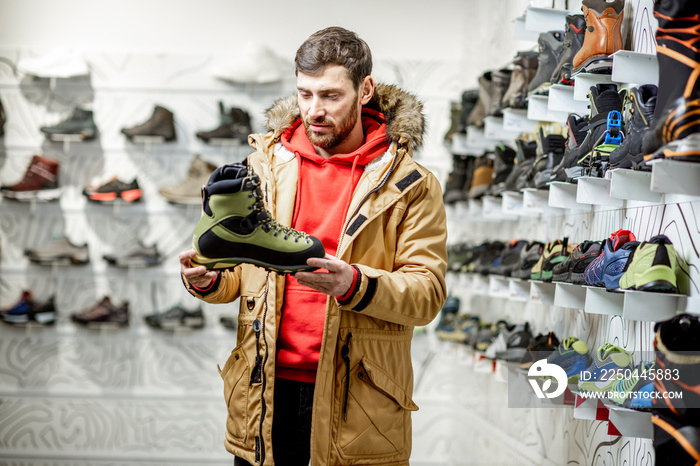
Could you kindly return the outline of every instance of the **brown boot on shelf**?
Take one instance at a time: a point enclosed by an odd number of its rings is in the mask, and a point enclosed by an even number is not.
[[[493,83],[491,71],[488,71],[478,78],[479,87],[478,94],[478,98],[476,104],[467,121],[467,125],[474,125],[478,127],[483,127],[485,118],[491,106],[492,94],[491,88]]]
[[[625,0],[616,0],[609,2],[602,0],[583,0],[583,10],[587,27],[583,45],[573,59],[574,74],[579,72],[598,73],[612,73],[612,59],[608,56],[624,48],[621,32],[621,26],[623,21]]]
[[[528,91],[528,87],[537,72],[538,66],[538,52],[530,51],[523,51],[518,52],[513,62],[514,68],[511,77],[510,84],[503,98],[503,106],[518,109],[523,109],[527,108],[527,104],[526,100]]]
[[[486,154],[476,159],[471,185],[468,196],[471,199],[481,198],[486,192],[492,183],[494,171],[492,162],[487,154]]]

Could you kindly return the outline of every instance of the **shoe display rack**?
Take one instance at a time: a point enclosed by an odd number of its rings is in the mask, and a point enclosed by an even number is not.
[[[635,354],[653,353],[654,324],[682,313],[700,314],[700,255],[697,250],[700,236],[696,220],[700,214],[700,164],[656,159],[650,171],[618,169],[608,171],[604,178],[580,177],[576,183],[552,182],[544,189],[531,188],[456,202],[447,206],[450,244],[479,244],[485,241],[538,240],[546,243],[556,238],[568,237],[569,241],[600,240],[619,228],[632,230],[641,242],[661,233],[669,235],[689,265],[691,284],[690,294],[671,294],[627,290],[614,292],[598,287],[466,272],[448,272],[448,292],[463,303],[459,315],[480,317],[483,323],[502,319],[514,324],[529,322],[535,334],[554,330],[559,337],[577,336],[587,342],[592,351],[609,341]],[[546,407],[549,400],[528,408],[495,406],[462,399],[459,408],[465,417],[506,438],[519,448],[529,440],[549,452],[534,462],[564,464],[572,459],[558,448],[572,448],[573,443],[608,456],[612,464],[644,464],[654,455],[651,413],[580,397],[576,384],[569,384],[560,407]],[[574,86],[554,84],[547,95],[530,95],[527,110],[505,108],[503,117],[485,121],[483,130],[467,127],[466,137],[452,139],[452,153],[478,156],[524,132],[533,131],[538,121],[567,122],[568,114],[588,115],[588,90],[599,83],[612,83],[628,88],[644,84],[658,84],[659,72],[654,45],[637,42],[637,51],[624,50],[614,53],[612,74],[576,74]],[[442,353],[452,355],[451,364],[468,368],[469,376],[477,379],[482,390],[500,394],[504,405],[513,400],[512,386],[528,387],[526,371],[499,359],[492,360],[465,344],[441,340],[436,345]],[[562,28],[568,11],[532,7],[515,25],[516,38],[533,40],[533,34]],[[519,434],[506,420],[510,414],[517,425],[520,416],[529,417],[528,430],[542,430],[544,439],[532,440],[527,433]],[[652,2],[628,2],[627,11],[636,19],[652,11]],[[630,22],[635,34],[650,34],[638,29],[644,25]],[[558,425],[558,432],[551,432],[551,424]],[[586,458],[583,463],[595,463],[595,458]]]

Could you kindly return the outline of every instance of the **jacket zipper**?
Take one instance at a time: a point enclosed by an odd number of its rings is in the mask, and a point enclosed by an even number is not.
[[[263,436],[263,425],[266,412],[266,405],[264,396],[266,387],[266,377],[264,371],[264,367],[267,361],[269,355],[267,350],[267,346],[265,336],[265,328],[262,324],[259,331],[262,335],[262,339],[266,346],[264,359],[261,362],[260,366],[259,377],[262,383],[261,396],[261,413],[258,436],[256,437],[255,446],[256,450],[255,455],[256,462],[261,465],[263,465],[265,460],[265,446]],[[270,275],[271,272],[268,272],[266,277],[265,286],[262,321],[265,322],[268,309],[268,299]],[[257,345],[258,353],[259,356],[259,345]],[[256,332],[256,337],[258,336],[258,332]]]
[[[347,338],[345,343],[341,349],[341,355],[346,365],[346,378],[344,399],[343,408],[343,416],[344,422],[347,422],[347,407],[349,394],[350,372],[350,366],[349,349],[350,341],[353,335],[352,333],[348,333]]]
[[[255,333],[256,339],[256,356],[254,366],[251,374],[249,386],[255,383],[261,383],[261,368],[262,358],[260,354],[260,343],[261,323],[259,319],[255,319],[253,323],[253,329]]]

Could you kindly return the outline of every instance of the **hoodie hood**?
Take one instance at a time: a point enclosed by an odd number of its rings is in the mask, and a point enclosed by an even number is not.
[[[419,148],[422,144],[425,127],[425,119],[421,102],[414,96],[393,85],[377,83],[372,99],[365,107],[382,113],[386,119],[386,133],[389,141],[396,143],[400,146],[405,145],[411,150]],[[293,125],[300,116],[296,93],[276,101],[266,112],[266,128],[275,133],[275,138]]]

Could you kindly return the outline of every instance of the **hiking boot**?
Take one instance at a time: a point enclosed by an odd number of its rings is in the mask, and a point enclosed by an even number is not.
[[[524,324],[517,327],[511,334],[507,336],[505,350],[497,351],[494,358],[511,362],[519,362],[526,355],[528,347],[533,343],[533,335],[528,323],[526,321]]]
[[[578,155],[577,149],[585,139],[587,135],[588,117],[580,117],[575,114],[570,114],[567,119],[567,131],[568,137],[561,162],[553,168],[550,178],[550,182],[558,181],[564,182],[570,179],[566,172],[567,168],[577,167]]]
[[[462,93],[460,111],[458,123],[456,130],[457,133],[466,134],[469,119],[477,104],[479,94],[479,90],[467,90]]]
[[[135,137],[141,136],[152,137],[163,137],[165,141],[176,141],[176,136],[174,122],[174,116],[171,111],[157,104],[150,119],[139,125],[129,128],[124,128],[120,131],[131,141]]]
[[[597,84],[590,88],[589,98],[590,104],[590,115],[588,119],[587,132],[586,136],[579,146],[569,155],[575,161],[576,165],[564,169],[567,175],[567,181],[571,181],[576,178],[582,176],[590,170],[591,166],[591,152],[597,147],[604,143],[607,129],[607,123],[610,112],[615,111],[622,113],[623,108],[623,100],[615,84]]]
[[[86,310],[81,312],[72,314],[71,319],[76,323],[87,326],[103,326],[103,325],[124,327],[129,325],[129,306],[128,302],[123,303],[120,307],[113,304],[108,296],[107,296]]]
[[[44,201],[50,201],[57,200],[61,193],[58,184],[59,161],[38,155],[34,155],[21,181],[13,185],[4,185],[0,187],[0,191],[5,198],[21,201],[29,201],[33,200]]]
[[[130,202],[135,202],[141,200],[142,196],[142,192],[139,186],[137,178],[128,183],[121,181],[114,177],[112,180],[101,185],[97,186],[88,185],[83,189],[83,193],[90,201],[107,204],[119,201]]]
[[[684,273],[682,266],[686,262],[679,256],[672,243],[665,235],[658,235],[640,244],[630,256],[625,268],[624,272],[619,281],[619,288],[628,289],[669,293],[678,293],[687,294],[688,290],[682,277]]]
[[[612,233],[610,237],[604,241],[601,254],[592,262],[587,266],[584,273],[585,281],[587,285],[604,287],[608,289],[618,289],[620,278],[624,272],[625,265],[633,249],[639,245],[633,233],[628,230],[621,229]]]
[[[653,125],[644,137],[643,150],[647,155],[644,160],[667,158],[675,160],[696,162],[700,161],[700,50],[700,16],[695,0],[679,0],[675,1],[663,0],[654,3],[654,14],[659,24],[656,34],[657,54],[659,65],[659,86],[658,99],[653,118]]]
[[[515,162],[516,154],[515,150],[505,145],[498,145],[495,149],[495,156],[493,164],[494,173],[492,183],[486,193],[488,195],[499,196],[505,191],[506,180],[513,170]]]
[[[201,188],[207,181],[217,167],[214,165],[203,160],[199,155],[196,154],[189,168],[187,177],[178,184],[171,186],[159,188],[159,192],[167,201],[175,204],[194,205],[201,203]]]
[[[631,89],[629,93],[630,109],[631,117],[626,126],[625,137],[619,147],[614,150],[610,153],[609,160],[610,168],[631,168],[643,161],[644,153],[642,147],[643,139],[653,120],[653,114],[656,106],[658,89],[656,85],[643,85]]]
[[[557,65],[558,56],[563,46],[564,31],[551,31],[540,33],[538,39],[539,51],[537,72],[528,86],[528,95],[539,94],[544,94],[548,93],[548,89],[551,85],[550,79]]]
[[[610,55],[623,48],[621,30],[624,14],[625,0],[615,0],[611,1],[601,0],[583,0],[582,8],[586,23],[586,31],[583,45],[573,59],[574,74],[581,72],[594,73],[605,73],[610,74],[612,70],[612,59]]]
[[[523,109],[527,108],[527,103],[526,99],[530,82],[534,79],[538,66],[538,52],[524,51],[518,52],[513,62],[514,66],[509,86],[504,95],[502,101],[503,106],[518,109]]]
[[[486,154],[476,159],[472,182],[468,194],[468,198],[473,199],[477,199],[481,197],[486,193],[493,181],[493,163]]]
[[[537,146],[536,135],[533,133],[523,133],[515,139],[516,147],[516,152],[515,165],[505,180],[504,191],[519,191],[523,189],[527,186],[529,173],[531,173],[535,158],[537,157]]]
[[[545,244],[537,241],[531,242],[522,248],[518,262],[511,272],[511,276],[515,278],[526,279],[530,279],[532,269],[538,262],[544,250]]]
[[[277,223],[265,208],[259,178],[249,167],[242,163],[235,163],[217,168],[202,191],[203,197],[203,212],[193,234],[193,248],[197,253],[191,261],[193,266],[202,265],[209,269],[228,269],[245,262],[279,273],[287,273],[314,269],[306,264],[307,259],[311,257],[324,258],[325,252],[322,243],[316,238]]]
[[[492,71],[487,71],[478,78],[479,87],[478,92],[478,98],[474,107],[467,120],[467,125],[473,125],[480,128],[484,126],[484,118],[486,117],[491,106],[492,93],[491,89],[492,85]]]
[[[80,245],[75,245],[65,236],[61,236],[40,249],[26,249],[23,254],[33,263],[41,265],[83,265],[89,262],[88,246],[87,243]]]
[[[93,118],[93,111],[87,110],[76,107],[70,116],[64,120],[53,126],[44,126],[39,129],[49,138],[56,135],[79,135],[86,140],[95,138],[97,134],[97,128]]]
[[[700,321],[696,315],[686,314],[680,314],[669,320],[656,323],[654,327],[655,335],[654,341],[655,355],[655,365],[660,369],[664,369],[664,373],[674,375],[670,377],[654,377],[654,386],[659,396],[652,398],[652,410],[657,413],[665,413],[686,425],[700,426],[700,358]]]
[[[544,122],[538,122],[538,129],[537,137],[538,145],[538,156],[534,162],[531,177],[531,186],[540,189],[545,189],[550,180],[553,170],[562,162],[565,150],[567,130],[558,123],[553,123],[541,124]]]
[[[251,129],[250,118],[247,112],[239,108],[233,108],[228,112],[226,112],[223,102],[219,101],[219,113],[220,123],[218,127],[210,131],[200,131],[196,133],[196,136],[203,141],[208,143],[212,139],[233,139],[242,143],[247,141],[248,136],[252,131]]]
[[[203,312],[201,308],[191,311],[186,309],[179,305],[175,305],[166,311],[143,316],[145,321],[149,326],[159,329],[173,330],[182,328],[197,329],[203,328],[205,323]]]
[[[602,241],[584,241],[576,246],[572,252],[565,261],[554,266],[552,280],[560,282],[566,282],[576,284],[585,284],[584,274],[586,267],[598,257],[602,252]]]
[[[556,350],[560,343],[554,332],[550,332],[547,334],[539,334],[526,349],[526,352],[520,360],[520,369],[529,369],[534,362],[540,359],[548,357]]]
[[[502,69],[492,72],[492,84],[490,89],[491,95],[491,104],[488,110],[488,115],[498,117],[502,116],[502,110],[504,106],[503,98],[510,85],[511,76],[513,71],[508,69]]]
[[[566,26],[564,34],[564,39],[562,43],[562,48],[559,55],[557,65],[554,70],[550,79],[551,84],[558,84],[573,85],[573,80],[572,76],[573,66],[572,62],[574,57],[582,47],[586,31],[586,23],[583,15],[578,14],[576,15],[566,15]]]
[[[111,265],[118,267],[145,267],[154,266],[162,262],[163,258],[159,252],[156,243],[150,246],[146,246],[139,240],[135,245],[130,248],[120,252],[111,254],[103,255],[103,259]]]
[[[444,200],[445,204],[451,204],[461,200],[465,200],[465,193],[464,188],[468,182],[470,187],[471,180],[470,178],[473,172],[474,157],[453,154],[453,168],[449,175],[445,185]],[[468,186],[466,192],[470,189]]]

